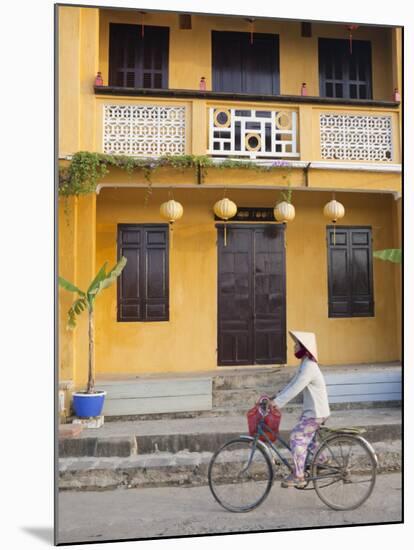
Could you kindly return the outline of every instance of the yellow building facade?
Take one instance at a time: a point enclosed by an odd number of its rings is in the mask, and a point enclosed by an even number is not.
[[[292,22],[264,19],[251,22],[241,17],[191,15],[59,6],[58,10],[59,114],[59,165],[68,166],[78,151],[156,160],[167,155],[192,159],[188,167],[168,162],[150,172],[138,168],[129,173],[115,166],[97,184],[95,192],[59,198],[59,274],[85,288],[104,261],[114,264],[123,250],[138,250],[138,260],[146,263],[142,295],[133,300],[133,282],[124,280],[104,291],[96,303],[96,365],[98,378],[136,376],[151,373],[213,372],[228,365],[239,366],[290,364],[294,359],[286,337],[288,329],[311,331],[317,334],[320,362],[324,365],[389,362],[401,359],[401,331],[400,266],[372,258],[372,251],[401,246],[401,110],[397,94],[401,92],[401,30],[397,28],[364,26],[354,30],[351,44],[347,25]],[[87,376],[87,319],[80,318],[75,332],[66,331],[66,314],[73,297],[59,290],[59,348],[60,378],[81,387]],[[225,195],[239,207],[238,215],[227,223],[228,242],[224,246],[223,221],[214,217],[213,205]],[[289,189],[296,214],[294,220],[281,225],[272,216],[274,206]],[[160,213],[160,205],[171,198],[183,205],[184,213],[171,229]],[[324,206],[334,198],[345,206],[345,216],[335,224],[323,215]],[[154,241],[155,253],[130,239],[149,239],[158,227],[167,241]],[[241,67],[222,51],[240,43],[248,55],[240,58]],[[263,75],[263,88],[256,90],[249,70]],[[334,52],[344,52],[349,65],[338,69]],[[151,313],[122,318],[122,306],[129,312],[144,308]],[[129,48],[135,34],[143,49]],[[209,159],[206,169],[197,169],[197,161]],[[163,292],[163,301],[151,298],[151,293]],[[103,83],[94,83],[99,70]]]

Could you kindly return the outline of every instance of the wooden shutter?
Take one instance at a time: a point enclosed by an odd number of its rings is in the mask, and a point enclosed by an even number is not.
[[[328,255],[328,280],[329,302],[329,317],[357,317],[374,315],[371,236],[371,228],[355,227],[349,228],[341,226],[336,228],[336,234],[334,242],[334,227],[327,227]]]
[[[274,95],[279,94],[279,43],[277,35],[260,33],[255,33],[252,44],[250,40],[250,33],[212,31],[213,90],[223,92],[256,93]]]
[[[320,93],[322,97],[359,99],[369,99],[372,97],[371,54],[371,47],[370,42],[366,41],[353,40],[352,45],[352,55],[350,51],[350,45],[348,40],[326,39],[319,39],[319,59]]]
[[[128,261],[118,281],[118,321],[163,321],[169,319],[169,277],[168,254],[168,225],[145,225],[119,224],[118,229],[118,257],[125,256]]]
[[[144,26],[144,36],[142,36],[142,29],[140,25],[117,24],[110,23],[109,86],[148,88],[168,88],[168,62],[169,40],[169,29],[165,27]]]

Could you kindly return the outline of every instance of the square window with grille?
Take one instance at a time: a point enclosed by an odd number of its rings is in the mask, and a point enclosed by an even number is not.
[[[169,261],[168,252],[169,248],[168,229],[168,224],[147,224],[143,225],[129,224],[118,224],[118,257],[125,256],[127,259],[127,263],[118,280],[117,295],[117,320],[121,322],[146,321],[169,321]]]
[[[327,226],[328,277],[329,309],[329,317],[333,318],[340,317],[370,317],[374,315],[373,278],[371,235],[371,227],[339,227]]]
[[[334,39],[325,39],[319,38],[319,63],[320,95],[323,97],[357,99],[372,99],[371,43],[367,41],[352,40],[352,51],[348,40]]]
[[[141,25],[121,24],[110,23],[109,69],[109,86],[161,89],[168,87],[168,63],[169,41],[169,28],[165,27],[145,26],[143,33]]]

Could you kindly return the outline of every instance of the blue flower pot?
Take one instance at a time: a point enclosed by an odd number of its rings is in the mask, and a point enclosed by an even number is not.
[[[77,392],[73,393],[73,406],[76,416],[83,418],[93,417],[100,416],[103,408],[106,391],[97,391],[97,392],[90,394],[82,392]]]

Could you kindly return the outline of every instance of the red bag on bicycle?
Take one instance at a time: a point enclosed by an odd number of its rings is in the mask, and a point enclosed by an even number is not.
[[[261,396],[255,406],[248,411],[247,416],[249,434],[254,437],[257,433],[259,422],[264,418],[263,430],[271,442],[276,441],[279,431],[279,427],[281,419],[281,413],[273,404],[268,396]],[[259,439],[265,442],[265,438],[262,434]],[[267,400],[266,407],[261,404]]]

